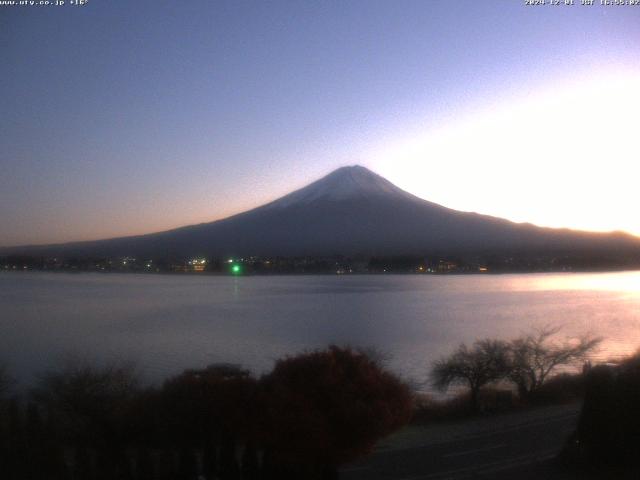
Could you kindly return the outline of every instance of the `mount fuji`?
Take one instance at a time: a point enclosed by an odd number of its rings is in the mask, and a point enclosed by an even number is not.
[[[453,210],[417,197],[399,188],[384,178],[361,166],[351,166],[338,169],[305,187],[258,208],[217,221],[138,236],[54,245],[4,248],[0,250],[2,254],[101,256],[208,256],[220,258],[226,256],[292,256],[361,255],[365,256],[483,254],[582,254],[613,255],[640,260],[640,238],[623,233],[596,233],[538,227],[530,224],[521,224],[490,216]]]

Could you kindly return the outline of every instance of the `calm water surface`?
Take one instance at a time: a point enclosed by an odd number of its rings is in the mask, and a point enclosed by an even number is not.
[[[562,325],[562,336],[571,337],[588,332],[607,337],[597,357],[604,358],[628,354],[640,347],[640,272],[596,274],[534,274],[439,276],[312,276],[234,277],[161,275],[101,274],[0,273],[0,360],[26,385],[36,373],[58,366],[69,357],[101,361],[113,359],[133,360],[148,379],[157,380],[188,367],[198,367],[217,362],[240,363],[258,373],[269,370],[278,357],[335,343],[377,348],[391,355],[390,367],[413,380],[424,380],[431,361],[454,348],[457,344],[488,336],[508,339],[535,327],[549,324]]]

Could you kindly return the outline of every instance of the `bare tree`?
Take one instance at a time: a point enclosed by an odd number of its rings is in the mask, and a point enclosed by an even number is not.
[[[475,342],[471,348],[462,343],[453,354],[434,363],[431,374],[433,385],[444,392],[451,384],[462,384],[469,386],[471,397],[471,405],[474,410],[478,410],[478,395],[482,387],[492,382],[505,378],[508,374],[508,345],[503,341],[492,339],[483,339]]]
[[[560,328],[547,326],[536,330],[525,336],[511,341],[509,345],[509,373],[508,378],[517,386],[520,398],[526,398],[539,389],[549,377],[558,367],[570,365],[585,361],[590,353],[595,349],[602,340],[601,338],[585,335],[572,342],[567,341],[560,343],[552,341],[552,337],[559,332]]]

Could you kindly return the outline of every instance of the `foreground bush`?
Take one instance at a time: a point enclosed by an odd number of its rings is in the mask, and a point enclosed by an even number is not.
[[[13,383],[13,381],[11,377],[7,371],[6,367],[0,364],[0,401],[4,400],[9,394]]]
[[[198,370],[188,370],[155,388],[141,388],[132,369],[125,366],[103,366],[73,365],[58,372],[47,373],[25,403],[0,398],[0,479],[5,480],[39,479],[80,480],[182,480],[323,479],[336,477],[337,466],[369,451],[377,440],[407,422],[412,408],[412,397],[406,386],[363,353],[335,347],[280,360],[270,374],[257,381],[247,371],[233,365],[214,365]]]
[[[125,434],[127,410],[139,392],[139,383],[132,365],[109,365],[101,367],[81,363],[69,365],[59,372],[49,372],[42,377],[40,384],[32,393],[32,397],[40,407],[40,412],[45,412],[56,425],[65,442],[100,448],[111,448],[121,443]]]
[[[266,435],[263,439],[270,460],[287,470],[295,478],[334,478],[338,466],[369,452],[377,441],[408,422],[412,411],[412,397],[408,387],[391,374],[385,371],[364,353],[332,346],[328,350],[314,352],[280,360],[272,373],[262,380],[262,394],[264,398]]]
[[[631,470],[640,474],[640,356],[637,355],[617,367],[601,366],[592,368],[587,377],[584,403],[576,432],[570,441],[564,455],[565,459],[584,467],[600,469],[611,472]]]
[[[561,404],[571,403],[578,401],[584,398],[585,382],[585,375],[582,373],[571,374],[567,373],[562,373],[549,378],[546,382],[534,391],[529,394],[526,398],[527,404],[538,405]]]

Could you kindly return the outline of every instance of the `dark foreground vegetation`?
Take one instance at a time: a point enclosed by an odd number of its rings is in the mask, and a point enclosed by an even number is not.
[[[436,361],[432,369],[432,380],[435,386],[444,389],[453,384],[463,385],[467,390],[446,402],[435,402],[427,398],[417,402],[414,421],[426,423],[463,418],[482,413],[500,412],[520,407],[582,400],[582,407],[577,427],[560,456],[554,478],[575,478],[598,479],[607,478],[640,479],[640,353],[622,361],[591,366],[587,356],[599,345],[600,339],[586,336],[571,342],[558,343],[551,339],[559,329],[546,328],[508,342],[491,339],[478,340],[471,346],[462,345],[449,356]],[[583,366],[580,373],[562,372],[567,366]]]
[[[574,404],[583,400],[585,392],[585,375],[581,373],[563,373],[552,376],[536,393],[524,399],[519,397],[517,393],[504,387],[489,386],[482,389],[477,398],[478,408],[471,408],[471,397],[468,391],[449,396],[445,399],[437,399],[430,395],[416,394],[414,412],[412,419],[413,424],[426,427],[436,424],[464,421],[477,417],[485,418],[508,413],[525,412],[532,408],[569,404]]]
[[[433,364],[431,381],[442,390],[456,383],[466,389],[445,403],[416,395],[399,379],[384,369],[376,355],[348,348],[332,347],[279,360],[271,372],[257,379],[237,365],[219,364],[198,370],[187,370],[155,387],[142,387],[130,365],[92,366],[80,363],[42,375],[37,385],[23,397],[12,396],[12,382],[8,373],[0,368],[0,478],[10,480],[35,479],[86,480],[167,480],[338,479],[338,467],[370,452],[377,441],[412,420],[424,424],[537,405],[585,399],[578,427],[561,457],[565,465],[586,478],[600,478],[614,472],[620,478],[640,478],[640,354],[617,365],[591,366],[587,358],[601,340],[586,336],[566,343],[553,340],[558,329],[545,328],[507,342],[493,339],[480,340],[469,346],[463,345]],[[581,373],[568,373],[563,369],[583,364]]]
[[[272,372],[258,379],[235,365],[216,365],[200,370],[188,370],[155,388],[141,388],[131,367],[122,366],[95,367],[78,365],[44,375],[38,385],[23,402],[9,396],[9,379],[4,371],[0,377],[0,470],[2,480],[23,479],[129,479],[133,480],[172,479],[337,479],[337,467],[368,452],[379,438],[389,434],[409,421],[412,410],[412,396],[409,388],[364,353],[345,348],[331,347],[327,350],[308,353],[279,360]]]
[[[521,337],[508,341],[493,339],[484,339],[476,341],[472,346],[461,344],[452,354],[437,361],[432,365],[431,378],[434,387],[444,391],[454,384],[466,387],[466,393],[462,394],[471,413],[476,413],[488,405],[495,407],[514,405],[513,390],[517,393],[517,401],[521,404],[537,403],[555,399],[571,390],[580,391],[582,382],[579,376],[567,374],[557,375],[558,371],[583,364],[588,367],[588,357],[600,343],[602,339],[586,335],[572,341],[559,342],[553,339],[560,329],[556,327],[543,327]],[[460,397],[447,405],[455,411]]]
[[[640,353],[616,365],[604,365],[593,367],[586,377],[584,402],[577,429],[562,455],[562,460],[582,474],[584,478],[614,478],[635,479],[640,478]]]

